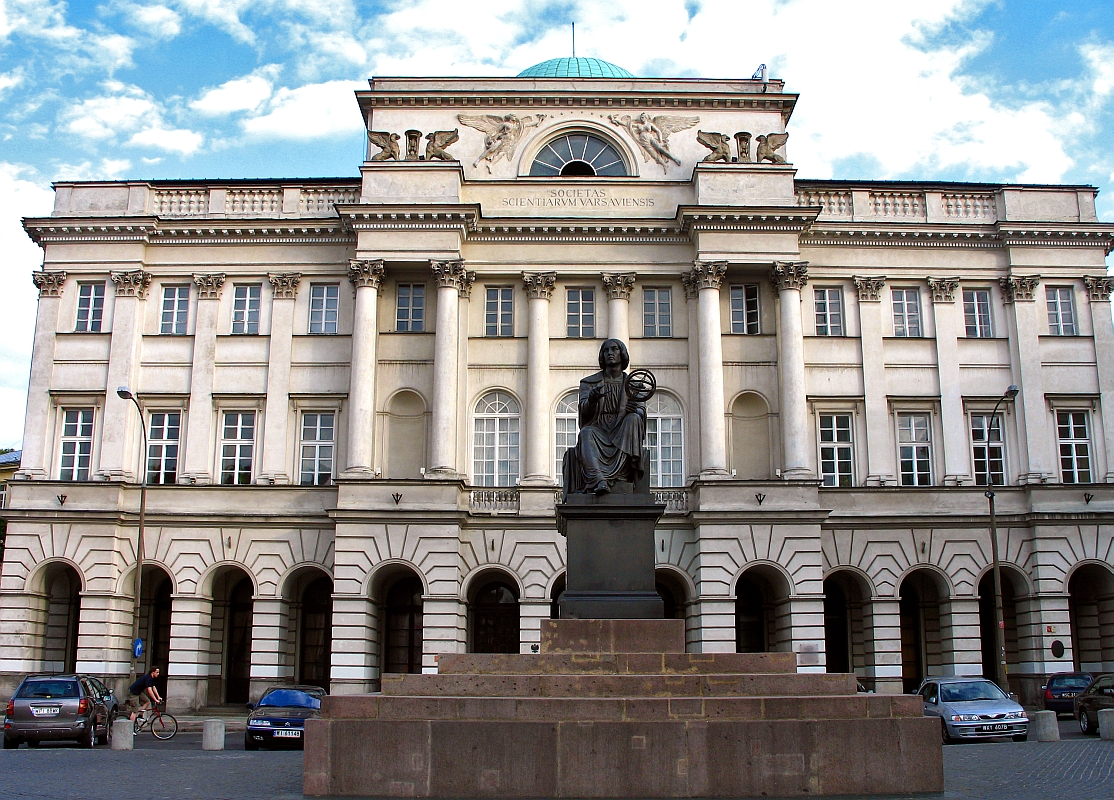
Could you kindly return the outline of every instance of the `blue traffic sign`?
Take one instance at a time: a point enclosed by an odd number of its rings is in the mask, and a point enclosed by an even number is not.
[[[141,657],[144,651],[144,644],[142,638],[136,638],[133,643],[133,651],[134,657],[138,658]]]

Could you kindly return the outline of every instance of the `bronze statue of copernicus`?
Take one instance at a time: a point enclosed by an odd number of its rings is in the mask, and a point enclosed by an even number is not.
[[[563,462],[565,494],[604,494],[612,491],[617,482],[634,484],[643,477],[643,445],[646,433],[646,415],[645,402],[655,391],[653,376],[642,369],[629,375],[624,371],[629,365],[629,355],[626,345],[617,339],[608,339],[602,344],[599,354],[600,371],[580,381],[578,414],[580,429],[576,446],[566,451]]]

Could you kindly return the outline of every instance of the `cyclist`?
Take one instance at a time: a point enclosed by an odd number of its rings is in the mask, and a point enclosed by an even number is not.
[[[130,711],[128,719],[135,721],[137,714],[150,708],[154,704],[162,703],[163,699],[160,695],[155,685],[155,681],[161,672],[157,666],[152,666],[148,672],[138,678],[129,688],[128,706]]]

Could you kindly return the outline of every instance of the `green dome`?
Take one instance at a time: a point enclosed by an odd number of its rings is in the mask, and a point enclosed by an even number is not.
[[[556,78],[631,78],[635,77],[632,73],[614,64],[599,59],[578,57],[572,58],[567,57],[551,59],[533,66],[521,72],[517,77]]]

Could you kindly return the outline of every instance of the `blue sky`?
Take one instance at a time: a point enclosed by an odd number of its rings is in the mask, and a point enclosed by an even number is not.
[[[942,0],[864,2],[820,0],[610,0],[603,2],[512,0],[486,4],[439,0],[363,2],[348,0],[132,0],[125,2],[54,2],[50,0],[0,0],[0,246],[8,256],[0,267],[7,325],[0,349],[0,446],[19,446],[36,299],[27,273],[41,264],[41,252],[21,233],[19,217],[49,213],[53,179],[114,179],[355,176],[363,150],[360,116],[351,92],[373,75],[510,76],[539,61],[569,53],[569,21],[577,21],[577,53],[608,59],[641,76],[748,77],[762,61],[801,98],[792,121],[787,153],[803,177],[1081,183],[1100,186],[1099,215],[1114,221],[1114,22],[1109,1],[1074,3]]]

